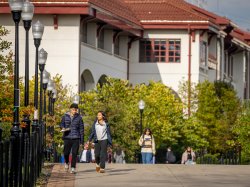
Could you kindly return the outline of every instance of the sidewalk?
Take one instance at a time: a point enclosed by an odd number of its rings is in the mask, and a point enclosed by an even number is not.
[[[48,186],[51,187],[61,186],[80,187],[121,187],[175,187],[250,187],[250,165],[241,166],[215,165],[192,165],[190,166],[177,164],[173,165],[160,164],[158,165],[124,164],[108,164],[106,168],[106,173],[102,174],[95,171],[95,164],[85,164],[77,163],[77,173],[76,175],[65,172],[63,165],[55,165]]]
[[[64,169],[64,165],[62,164],[55,164],[52,171],[49,181],[47,185],[47,187],[73,187],[75,182],[75,175],[65,171]]]

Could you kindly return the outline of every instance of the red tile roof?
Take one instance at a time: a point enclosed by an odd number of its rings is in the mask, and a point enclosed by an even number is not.
[[[134,13],[141,22],[147,22],[145,21],[151,22],[156,21],[154,22],[163,21],[194,21],[192,22],[208,21],[208,18],[204,16],[200,15],[196,12],[182,0],[124,0]]]
[[[141,25],[145,28],[149,28],[149,26],[145,27],[145,25],[157,23],[157,26],[151,27],[156,29],[162,27],[159,25],[173,25],[173,29],[176,25],[173,24],[181,23],[186,25],[191,24],[199,24],[198,27],[203,28],[201,24],[213,25],[214,27],[219,26],[225,26],[231,24],[231,21],[228,19],[217,15],[195,6],[188,3],[183,0],[32,0],[37,7],[41,6],[56,7],[61,7],[61,6],[69,8],[70,7],[82,7],[91,6],[97,9],[103,10],[110,14],[115,16],[119,19],[128,21],[140,27]],[[231,35],[243,41],[250,42],[250,33],[243,31],[237,31],[240,29],[233,31]],[[6,9],[8,1],[6,0],[0,0],[1,7],[0,12],[1,14],[2,5],[4,4]],[[77,10],[81,13],[82,9]],[[82,12],[83,15],[86,12]],[[180,26],[175,28],[181,28]]]
[[[238,28],[236,29],[235,29],[229,34],[232,36],[235,38],[236,38],[244,42],[244,43],[248,43],[246,44],[250,45],[250,33],[242,30]]]
[[[124,2],[123,0],[88,0],[89,3],[96,6],[101,8],[118,16],[123,19],[125,18],[126,19],[138,25],[140,25],[140,23],[138,19],[137,19],[135,15],[131,10]]]

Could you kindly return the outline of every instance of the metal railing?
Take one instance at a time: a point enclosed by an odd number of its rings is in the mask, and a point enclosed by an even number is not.
[[[0,187],[10,187],[14,186],[25,187],[31,187],[35,186],[37,179],[41,173],[44,156],[43,144],[44,124],[36,126],[32,130],[33,132],[31,133],[24,128],[17,136],[12,136],[7,140],[0,140]]]
[[[206,151],[202,150],[198,151],[196,155],[197,156],[196,160],[198,164],[213,164],[230,165],[240,165],[241,163],[241,149],[238,147],[234,148],[233,148],[220,153],[215,154],[207,153]]]

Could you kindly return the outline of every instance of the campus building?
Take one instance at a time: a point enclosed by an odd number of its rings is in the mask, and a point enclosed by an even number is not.
[[[187,80],[197,83],[206,80],[212,81],[219,80],[225,80],[231,82],[237,91],[238,96],[242,99],[249,99],[250,95],[250,33],[243,31],[234,23],[227,19],[190,4],[182,0],[34,0],[35,12],[33,23],[39,20],[45,25],[45,29],[41,45],[48,53],[48,57],[45,69],[53,75],[57,73],[61,75],[64,83],[72,85],[75,91],[84,91],[94,88],[97,83],[103,83],[106,76],[129,80],[132,84],[147,83],[151,80],[160,81],[177,92],[180,81]],[[3,25],[12,32],[8,36],[8,40],[14,42],[14,23],[6,0],[0,0],[0,25]],[[20,22],[20,74],[24,75],[25,30]],[[35,49],[32,37],[30,32],[30,75],[34,74]]]

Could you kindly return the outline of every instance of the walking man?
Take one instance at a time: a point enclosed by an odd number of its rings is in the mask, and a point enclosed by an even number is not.
[[[64,150],[65,170],[68,171],[69,167],[69,156],[72,152],[71,170],[70,174],[71,173],[76,173],[76,166],[77,154],[79,149],[79,145],[83,143],[84,124],[83,123],[82,117],[78,112],[78,105],[74,103],[70,105],[70,111],[64,114],[62,118],[60,126],[62,130],[60,131],[63,132],[64,148]]]

